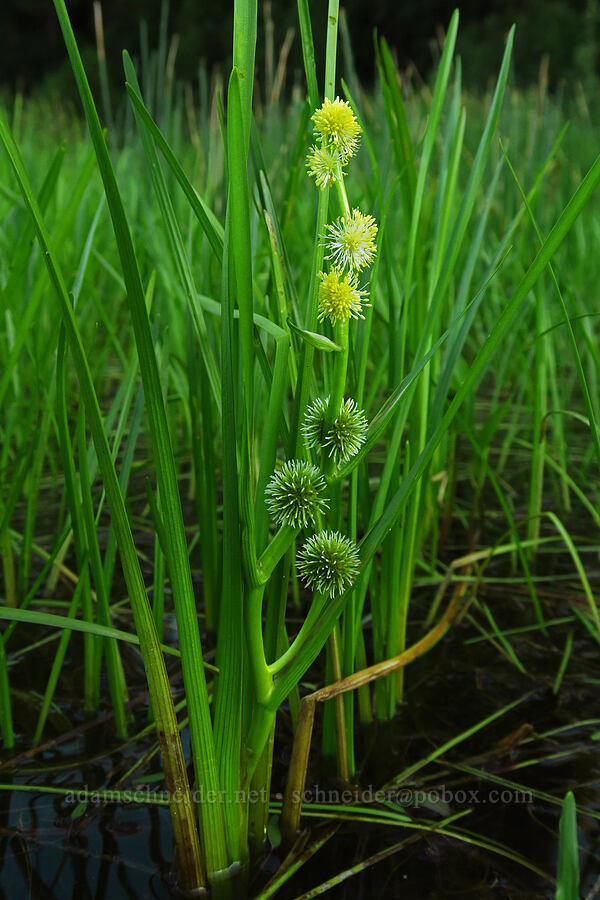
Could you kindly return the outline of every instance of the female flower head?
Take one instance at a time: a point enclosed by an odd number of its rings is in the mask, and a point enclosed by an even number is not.
[[[339,414],[329,431],[325,434],[325,429],[328,399],[317,398],[307,409],[302,429],[305,440],[309,447],[329,448],[329,456],[333,458],[336,465],[342,465],[358,452],[365,440],[368,424],[364,411],[359,409],[355,401],[350,398],[343,401]]]
[[[334,267],[329,273],[319,272],[321,283],[319,289],[319,308],[318,317],[321,322],[327,315],[334,326],[337,321],[345,321],[352,317],[365,318],[362,314],[362,302],[366,292],[357,286],[356,279]]]
[[[326,98],[322,106],[316,110],[312,117],[314,124],[314,132],[324,145],[333,145],[339,152],[344,162],[355,153],[358,147],[360,131],[360,126],[349,104],[337,98],[333,101]]]
[[[359,558],[356,546],[353,542],[339,533],[323,531],[309,538],[297,556],[298,570],[305,583],[317,591],[331,598],[341,595],[353,582],[358,572]]]
[[[318,448],[322,447],[325,440],[325,422],[327,410],[328,399],[317,398],[307,409],[302,427],[302,432],[307,446]]]
[[[328,258],[332,260],[336,266],[351,273],[371,264],[376,254],[375,238],[377,233],[377,224],[372,216],[364,214],[355,208],[352,212],[341,217],[334,223],[327,226],[326,245],[329,251]]]
[[[327,435],[323,447],[329,447],[329,454],[337,465],[343,464],[356,454],[365,441],[368,423],[363,411],[359,409],[355,401],[350,398],[342,403],[339,415]]]
[[[315,466],[303,460],[292,460],[285,463],[280,471],[271,477],[265,490],[268,508],[272,518],[277,524],[300,528],[305,527],[328,503],[320,495],[325,486],[325,480]]]

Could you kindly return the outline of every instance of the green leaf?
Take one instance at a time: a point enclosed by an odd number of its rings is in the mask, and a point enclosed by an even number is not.
[[[310,14],[308,0],[298,0],[297,4],[304,65],[308,91],[309,100],[312,111],[316,110],[319,105],[319,93],[316,74],[315,55]]]
[[[202,355],[217,407],[220,412],[220,379],[218,369],[202,311],[194,301],[197,293],[189,259],[169,194],[167,185],[152,138],[138,109],[134,107],[136,118],[141,135],[144,150],[154,189],[160,208],[171,253],[192,317]],[[125,50],[123,57],[123,63],[127,79],[139,94],[139,86],[134,68],[129,56]]]
[[[85,813],[88,805],[86,801],[80,801],[70,815],[71,820],[76,820],[82,817]]]
[[[302,329],[298,326],[288,317],[287,321],[290,328],[296,334],[304,341],[310,345],[325,352],[343,352],[343,348],[329,338],[324,335]]]
[[[557,879],[556,900],[579,900],[579,860],[576,813],[576,806],[573,793],[569,791],[565,798],[559,826],[559,853]]]
[[[132,86],[126,83],[126,88],[129,94],[133,105],[141,120],[152,136],[156,144],[180,185],[210,244],[217,258],[221,263],[223,251],[223,229],[212,211],[196,192],[168,143],[151,117],[141,98]]]
[[[61,628],[118,640],[136,646],[140,646],[141,641],[138,635],[127,632],[114,628],[78,619],[65,615],[60,615],[27,609],[16,609],[5,607],[0,607],[0,620],[16,621],[48,627]],[[160,652],[180,658],[180,651],[167,645],[159,644]],[[218,673],[218,669],[208,663],[203,662],[203,667],[209,671]]]
[[[282,837],[279,825],[279,816],[273,814],[269,819],[267,827],[267,836],[271,846],[275,849],[281,845]]]
[[[495,323],[479,353],[473,362],[444,415],[437,424],[426,445],[397,491],[393,496],[385,512],[364,537],[361,547],[365,558],[371,556],[380,545],[399,517],[416,482],[427,466],[437,446],[450,425],[471,389],[479,380],[493,353],[511,326],[521,305],[571,228],[576,219],[600,183],[600,159],[599,155],[567,205]]]

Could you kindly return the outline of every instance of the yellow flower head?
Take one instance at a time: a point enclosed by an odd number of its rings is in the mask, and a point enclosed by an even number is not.
[[[322,189],[327,186],[329,182],[334,183],[340,176],[346,174],[341,170],[344,162],[340,154],[334,147],[319,146],[313,146],[309,152],[307,159],[307,166],[309,175],[315,177],[316,185]]]
[[[326,144],[333,144],[341,155],[344,162],[355,153],[358,147],[360,128],[349,104],[337,98],[333,101],[326,98],[322,106],[316,110],[312,117],[314,124],[314,133]]]
[[[329,273],[320,272],[318,277],[322,280],[319,289],[319,310],[318,317],[321,322],[328,315],[334,326],[337,321],[343,321],[353,317],[364,318],[361,306],[365,291],[358,288],[355,278],[343,273],[334,267]]]
[[[328,258],[332,260],[336,266],[351,273],[355,270],[358,271],[371,264],[375,256],[376,248],[374,241],[377,233],[377,224],[372,216],[364,214],[355,208],[352,212],[340,218],[334,223],[327,226],[326,244],[329,250]]]

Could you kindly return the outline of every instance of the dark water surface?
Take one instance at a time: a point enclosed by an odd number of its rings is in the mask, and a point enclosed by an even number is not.
[[[455,826],[471,831],[474,840],[498,841],[523,856],[549,876],[556,875],[559,808],[548,800],[506,791],[500,785],[457,770],[453,765],[466,765],[562,799],[573,788],[578,804],[582,897],[600,897],[593,889],[600,874],[600,667],[598,647],[576,622],[549,629],[547,638],[536,631],[510,639],[526,673],[519,670],[488,642],[466,643],[478,633],[465,621],[456,626],[441,644],[407,670],[407,701],[395,719],[356,736],[362,788],[380,788],[402,769],[517,698],[529,695],[520,705],[447,753],[416,776],[427,780],[401,787],[396,799],[410,816],[433,824],[453,813],[471,809]],[[124,900],[128,898],[177,898],[171,873],[172,835],[168,811],[165,807],[92,803],[78,809],[77,790],[115,788],[130,767],[154,746],[150,737],[134,745],[119,746],[113,739],[109,709],[104,709],[105,720],[89,724],[80,712],[81,676],[74,639],[60,683],[59,706],[52,715],[45,735],[60,742],[0,770],[0,782],[67,788],[73,797],[0,790],[0,898]],[[414,834],[414,840],[401,851],[334,886],[325,896],[337,898],[401,897],[410,900],[446,898],[526,900],[555,897],[553,882],[492,851],[438,834],[422,834],[387,825],[346,822],[276,896],[289,900]],[[14,702],[19,745],[11,758],[27,752],[38,710],[35,694],[45,682],[56,644],[52,642],[33,656],[17,657],[11,667],[11,681],[22,692],[23,702]],[[133,700],[133,734],[147,723],[143,677],[135,649],[124,649],[126,673]],[[292,742],[284,713],[279,724],[272,794],[282,792]],[[319,766],[321,708],[317,716],[307,788],[336,791],[341,786]],[[531,618],[520,595],[499,599],[488,586],[485,599],[504,611],[499,617],[505,629]],[[251,879],[250,896],[257,894],[284,857],[273,848]],[[156,754],[137,772],[135,786],[163,790]],[[568,629],[576,629],[573,650],[559,695],[552,692]],[[569,614],[563,586],[553,585],[546,616]],[[182,697],[177,661],[170,660],[176,699]],[[18,638],[25,643],[40,637],[39,631],[22,628]],[[306,817],[302,822],[318,834],[319,820]],[[317,683],[322,676],[316,669],[311,675]],[[72,729],[68,741],[59,737]]]

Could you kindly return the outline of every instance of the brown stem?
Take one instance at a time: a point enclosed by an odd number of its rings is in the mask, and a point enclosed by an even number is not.
[[[195,824],[195,815],[180,738],[175,719],[175,731],[167,733],[157,726],[157,734],[162,756],[166,787],[170,801],[170,809],[177,853],[177,861],[181,876],[181,887],[185,893],[201,893],[206,883],[197,831]]]
[[[284,840],[289,843],[294,840],[299,829],[300,820],[316,703],[323,702],[360,687],[400,669],[430,650],[446,633],[457,614],[460,601],[460,592],[456,591],[444,614],[436,626],[421,639],[399,655],[364,669],[306,696],[302,699],[297,729],[295,734],[283,803],[280,825]]]
[[[297,728],[295,734],[282,808],[280,824],[283,839],[286,845],[291,845],[294,841],[298,832],[302,805],[302,795],[304,790],[314,719],[316,701],[315,694],[304,696],[301,702]]]

